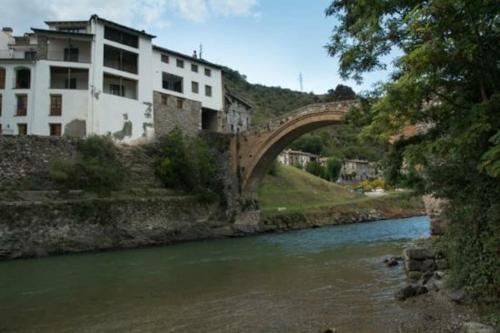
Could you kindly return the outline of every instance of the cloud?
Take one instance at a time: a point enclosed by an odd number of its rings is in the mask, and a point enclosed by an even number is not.
[[[0,21],[3,26],[13,26],[17,33],[29,31],[31,26],[43,27],[43,20],[74,20],[87,19],[93,14],[127,25],[133,25],[140,29],[155,28],[161,28],[169,26],[172,22],[168,18],[175,16],[193,22],[201,23],[215,17],[251,17],[258,18],[260,14],[255,10],[258,6],[258,0],[2,0],[2,9],[0,13]]]

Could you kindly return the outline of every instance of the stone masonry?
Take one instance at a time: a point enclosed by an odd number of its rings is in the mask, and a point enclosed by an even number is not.
[[[186,135],[195,136],[199,131],[201,123],[201,111],[202,107],[200,102],[157,92],[155,91],[153,96],[154,110],[154,127],[156,136],[166,135],[176,127],[180,128]]]

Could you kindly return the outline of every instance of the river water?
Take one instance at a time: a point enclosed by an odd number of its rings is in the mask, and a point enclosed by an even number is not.
[[[393,294],[404,282],[404,274],[401,266],[388,268],[382,263],[384,258],[393,255],[400,255],[404,245],[412,239],[429,236],[429,225],[426,217],[409,218],[330,227],[233,239],[202,241],[155,248],[21,260],[0,263],[0,332],[317,332],[333,326],[340,332],[388,332],[397,331],[396,321],[411,317],[411,313],[394,300]]]

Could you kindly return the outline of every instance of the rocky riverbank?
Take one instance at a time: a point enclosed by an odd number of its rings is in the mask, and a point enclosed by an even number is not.
[[[433,247],[431,240],[427,240],[404,249],[402,257],[389,258],[384,261],[389,268],[403,263],[407,277],[407,284],[395,293],[395,299],[405,308],[411,309],[414,314],[414,318],[397,324],[400,332],[452,332],[475,333],[492,333],[496,332],[494,327],[481,323],[481,319],[464,289],[450,289],[447,283],[448,275],[448,264],[446,259],[437,251]]]

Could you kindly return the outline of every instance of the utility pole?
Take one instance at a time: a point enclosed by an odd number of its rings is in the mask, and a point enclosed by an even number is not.
[[[300,90],[302,93],[303,89],[303,77],[301,71],[299,74],[299,80]]]

